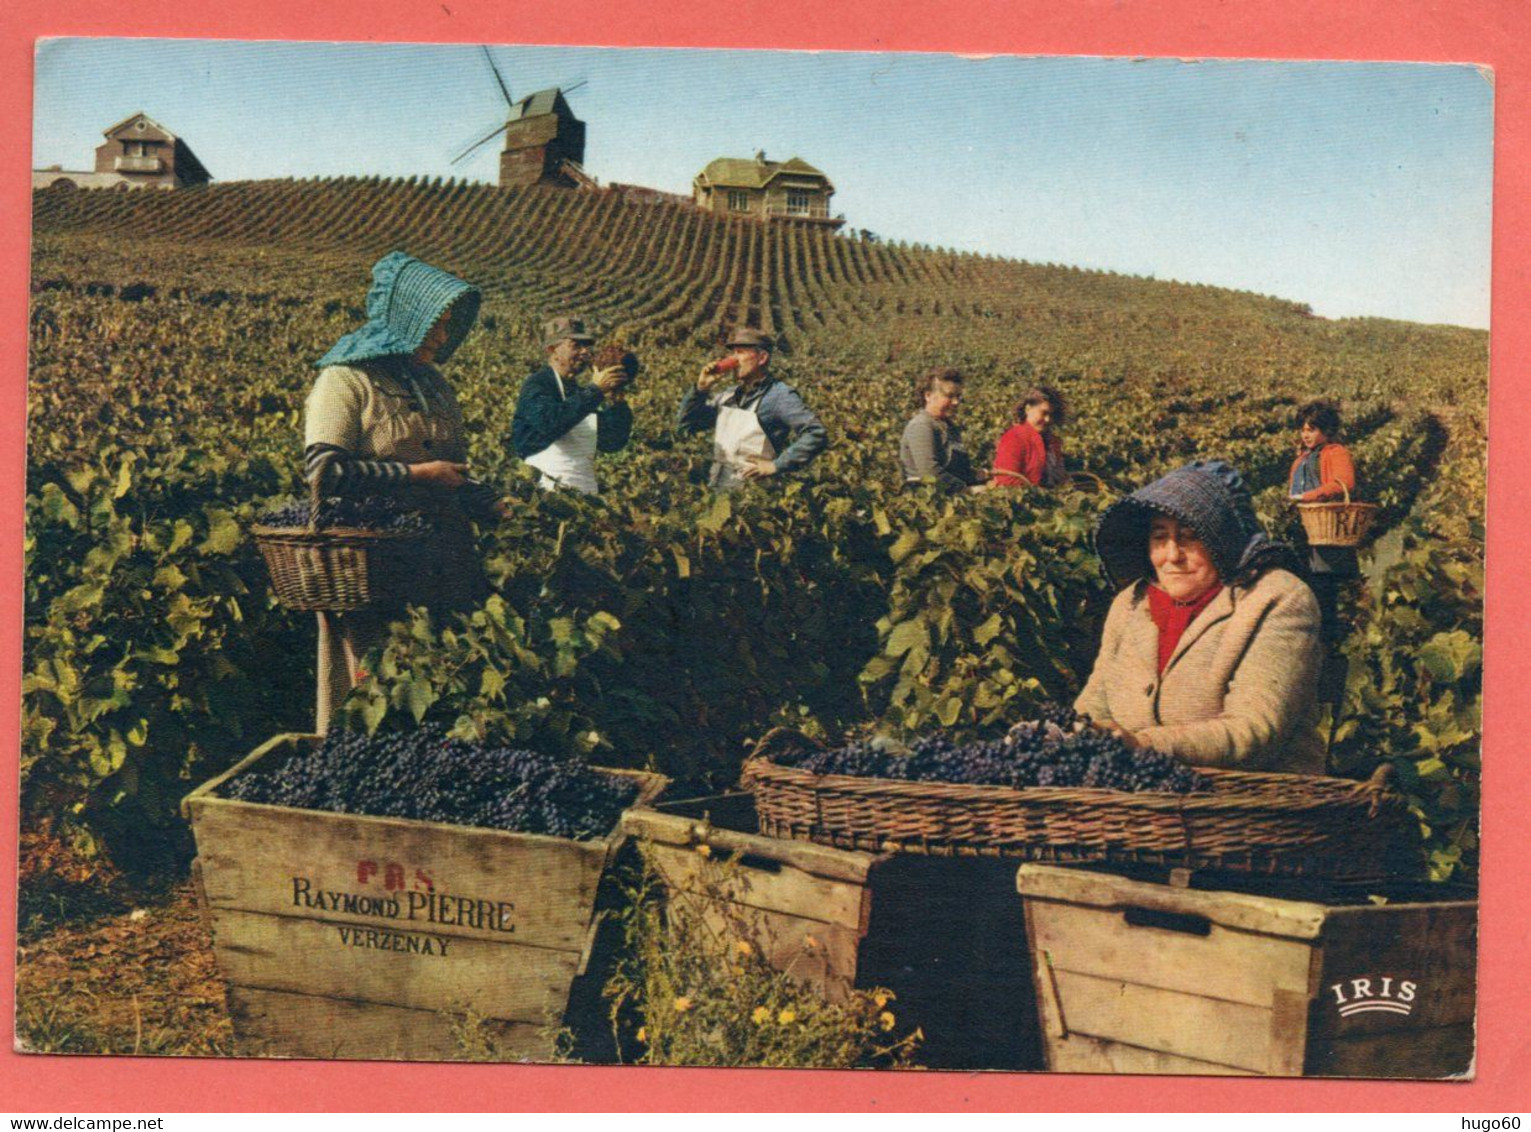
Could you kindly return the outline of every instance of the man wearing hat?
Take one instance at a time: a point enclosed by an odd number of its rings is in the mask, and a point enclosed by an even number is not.
[[[688,434],[714,429],[714,459],[709,480],[714,490],[727,491],[744,481],[764,478],[804,468],[829,445],[827,430],[793,388],[775,379],[768,370],[774,343],[770,336],[755,328],[744,327],[734,330],[726,340],[732,366],[712,362],[702,368],[696,387],[684,397],[678,416],[678,428]],[[738,383],[720,392],[713,392],[731,368]]]
[[[549,489],[562,485],[588,494],[599,494],[594,461],[596,452],[615,452],[627,445],[632,429],[632,409],[618,395],[626,376],[619,366],[595,373],[592,384],[583,386],[574,379],[587,365],[594,339],[582,317],[567,315],[552,319],[544,325],[543,342],[550,363],[532,374],[522,385],[513,421],[512,442],[517,454],[541,473],[541,485]]]

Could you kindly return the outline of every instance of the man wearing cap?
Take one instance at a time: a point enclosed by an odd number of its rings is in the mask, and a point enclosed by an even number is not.
[[[695,388],[684,397],[678,416],[678,428],[687,435],[714,428],[714,458],[709,480],[715,491],[729,491],[745,480],[761,479],[804,468],[829,445],[827,430],[793,388],[774,378],[768,370],[774,341],[758,328],[737,328],[727,339],[737,384],[719,392],[713,392],[727,371],[714,362],[703,367]]]
[[[596,452],[617,452],[628,443],[632,426],[632,411],[619,395],[626,376],[619,366],[595,373],[592,385],[580,386],[574,378],[586,367],[594,339],[581,317],[563,316],[550,320],[544,327],[543,343],[550,363],[531,375],[522,386],[512,426],[512,442],[518,456],[541,473],[541,483],[544,488],[567,487],[589,494],[599,494],[594,460]]]

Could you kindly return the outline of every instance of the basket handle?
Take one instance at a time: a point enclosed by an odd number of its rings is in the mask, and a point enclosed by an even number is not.
[[[1368,817],[1376,817],[1385,798],[1398,796],[1397,770],[1390,761],[1379,764],[1367,781],[1355,783],[1352,789],[1355,795],[1370,802]]]
[[[323,477],[321,473],[310,480],[310,514],[308,528],[310,533],[316,532],[321,525],[321,512],[323,504],[322,490],[321,485]]]
[[[795,756],[806,752],[824,749],[824,745],[817,740],[796,729],[784,726],[771,727],[759,740],[751,744],[750,758],[770,760],[773,753],[782,753]]]
[[[1342,492],[1344,496],[1344,504],[1349,505],[1351,501],[1348,488],[1343,482],[1344,481],[1336,480],[1331,482],[1342,488]]]
[[[1034,486],[1020,472],[1013,470],[992,467],[987,471],[991,478],[1001,475],[1017,479],[1019,483],[1012,485],[1004,485],[1004,486],[1027,487]]]

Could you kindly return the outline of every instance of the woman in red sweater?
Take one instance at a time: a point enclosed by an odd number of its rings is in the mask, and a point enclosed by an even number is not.
[[[1336,440],[1342,426],[1338,407],[1328,401],[1314,400],[1302,406],[1295,417],[1299,432],[1298,448],[1289,476],[1289,493],[1296,502],[1336,502],[1355,494],[1357,482],[1354,463],[1347,449]],[[1319,601],[1325,641],[1336,642],[1342,634],[1337,612],[1338,591],[1342,582],[1359,577],[1358,556],[1354,548],[1321,546],[1309,548],[1310,583]]]
[[[1057,390],[1046,386],[1035,386],[1027,392],[1015,409],[1016,424],[1004,433],[997,444],[991,486],[1020,486],[1024,484],[1052,488],[1067,486],[1069,480],[1064,464],[1061,441],[1052,429],[1065,423],[1068,408]]]

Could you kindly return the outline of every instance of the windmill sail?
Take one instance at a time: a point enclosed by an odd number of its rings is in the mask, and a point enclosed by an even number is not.
[[[514,100],[489,51],[487,45],[480,46],[500,88],[508,106],[514,106]]]
[[[473,143],[452,159],[451,164],[457,164],[504,132],[508,128],[509,122],[500,125],[487,135]]]

